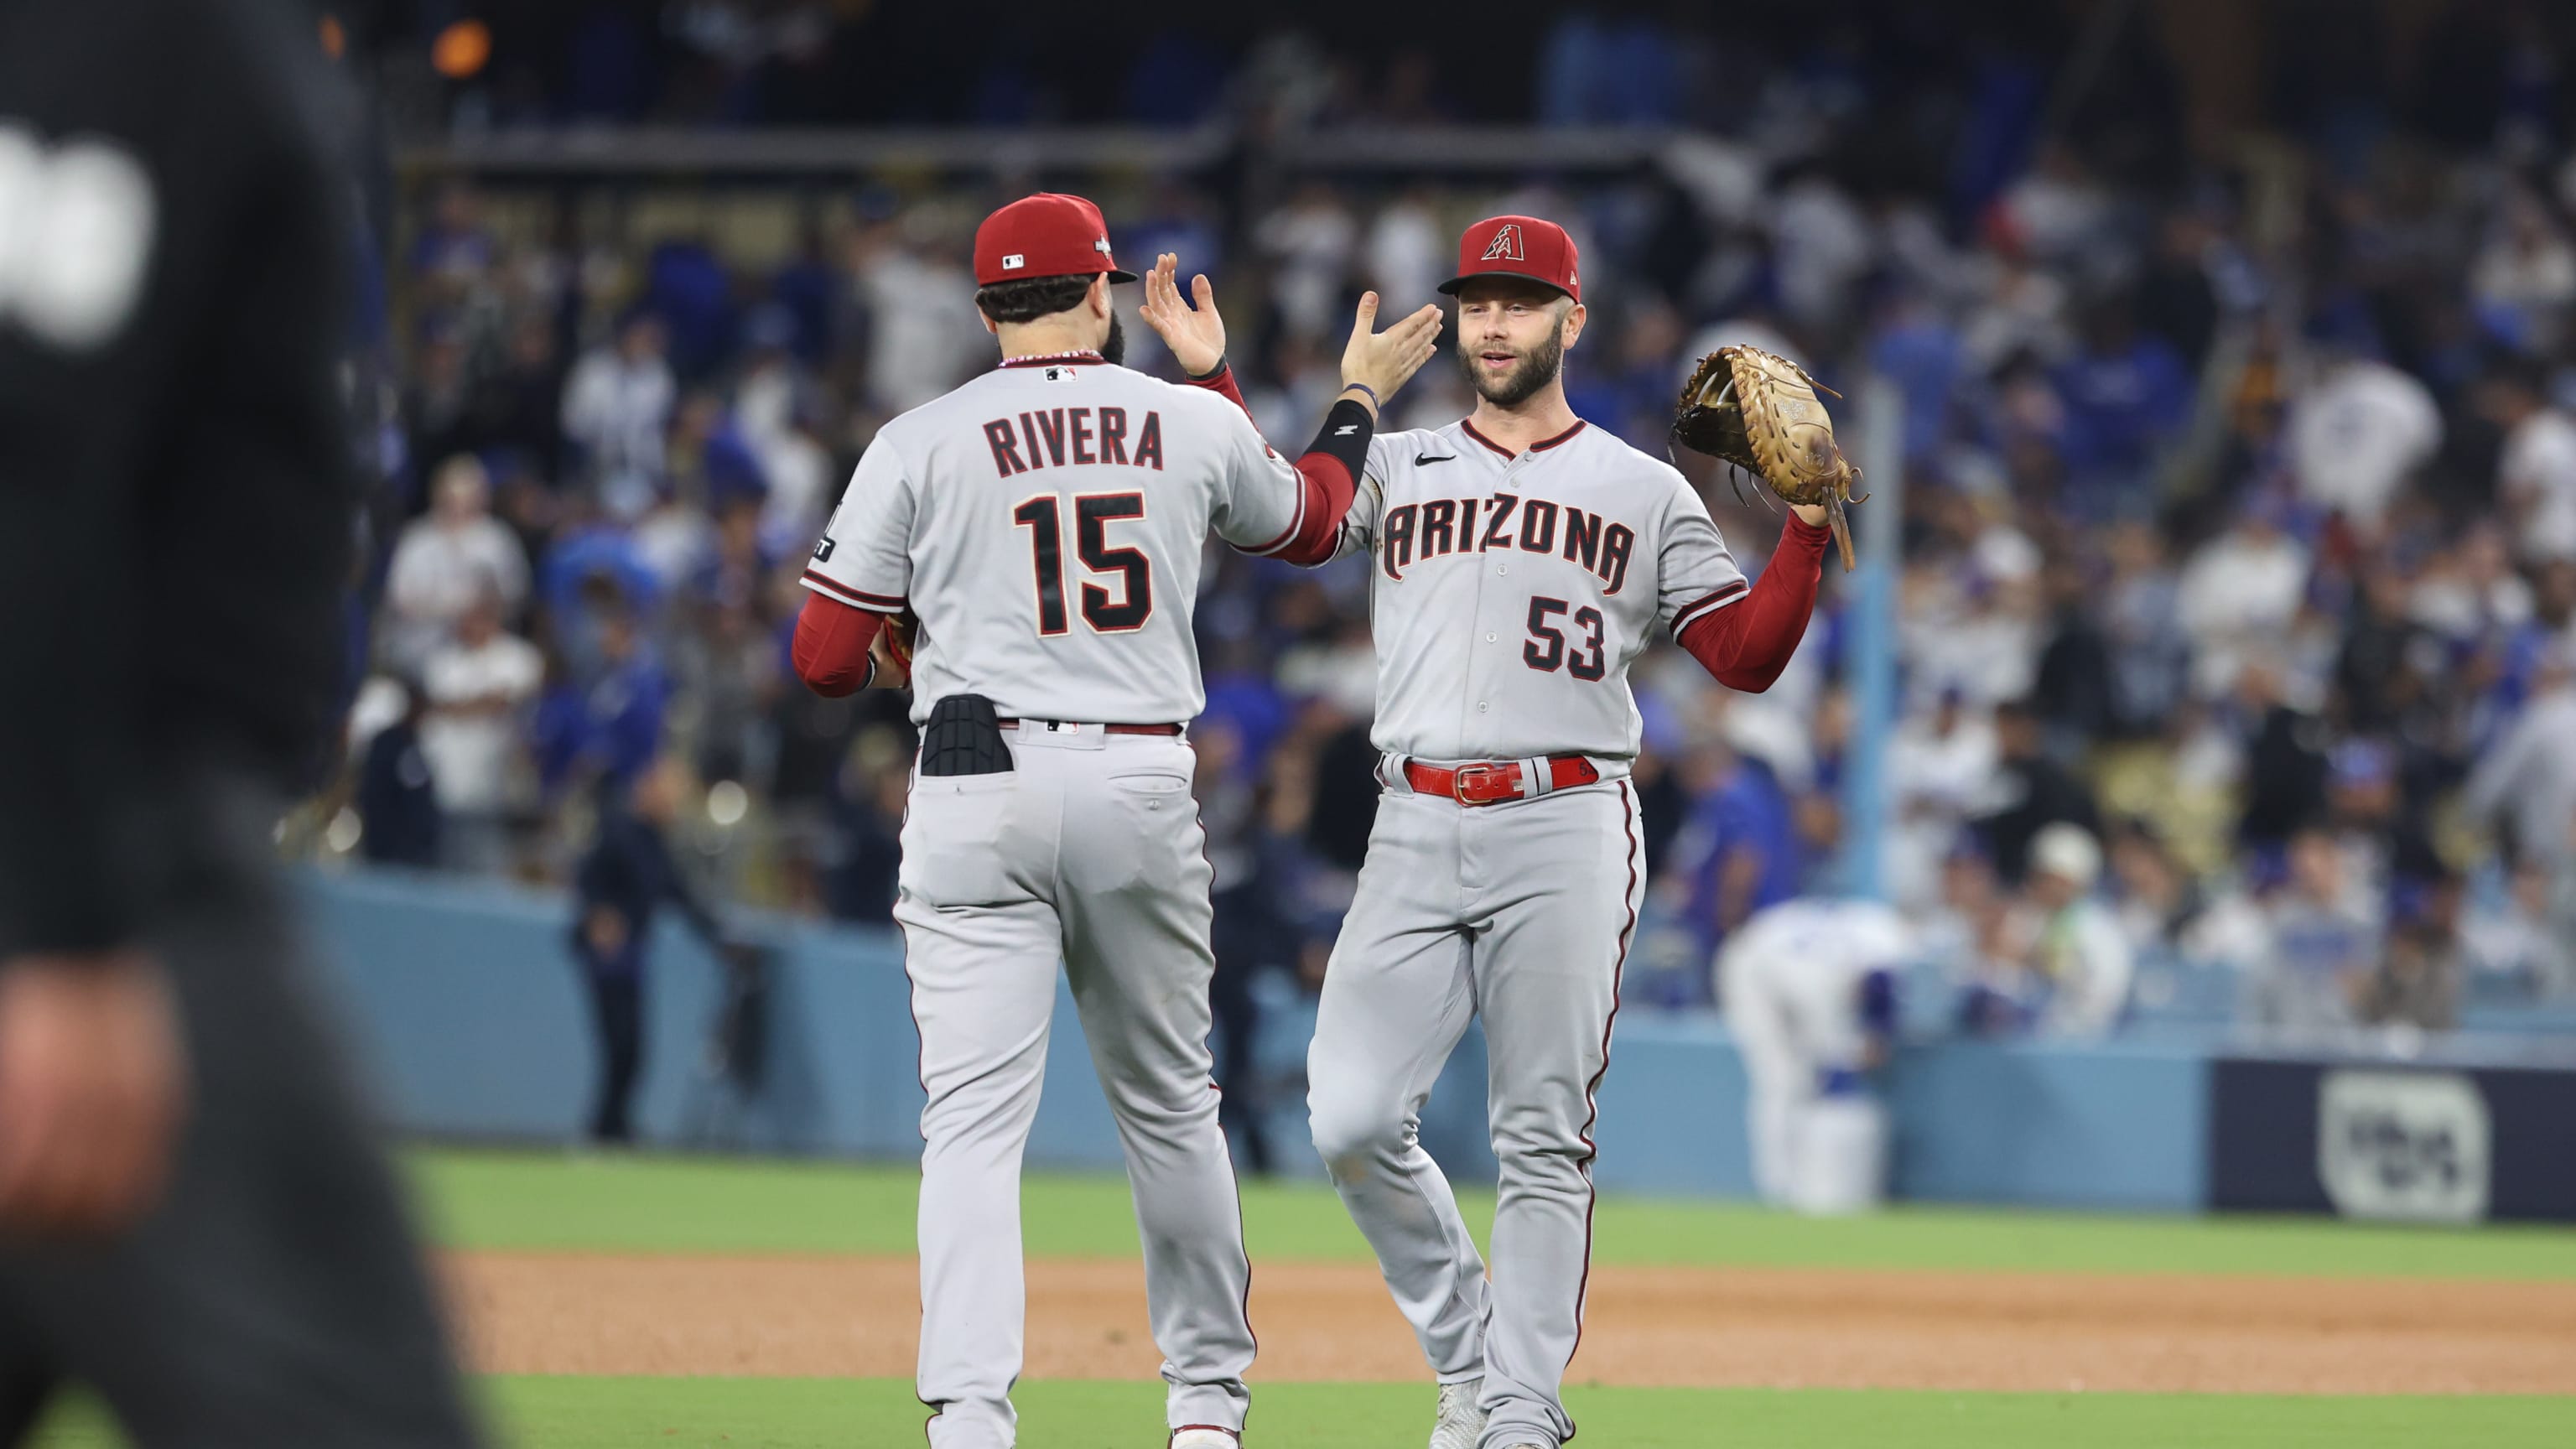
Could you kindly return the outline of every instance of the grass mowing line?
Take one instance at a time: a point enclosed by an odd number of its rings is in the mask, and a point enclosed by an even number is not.
[[[1707,1449],[1713,1445],[1761,1445],[1768,1449],[1849,1449],[1853,1444],[1898,1443],[1914,1449],[2157,1449],[2189,1444],[2197,1449],[2416,1449],[2432,1443],[2476,1444],[2482,1449],[2556,1449],[2576,1440],[2576,1398],[2304,1397],[2113,1394],[1973,1394],[1924,1391],[1573,1389],[1567,1399],[1585,1438],[1622,1449]],[[526,1449],[835,1449],[919,1446],[923,1414],[906,1380],[511,1377],[481,1383],[504,1443]],[[1248,1449],[1393,1449],[1418,1443],[1429,1422],[1428,1385],[1257,1385]],[[1019,1386],[1020,1443],[1052,1449],[1134,1449],[1160,1441],[1163,1389],[1152,1383],[1036,1382]],[[70,1404],[32,1442],[39,1449],[109,1449],[123,1442],[92,1405]]]
[[[1666,1202],[1605,1197],[1596,1217],[1595,1258],[1602,1264],[2423,1277],[2576,1280],[2576,1229],[2518,1225],[2466,1230],[2361,1225],[2303,1218],[2155,1218],[1910,1206],[1863,1218],[1813,1221],[1745,1205]],[[452,1247],[645,1252],[769,1252],[903,1254],[913,1251],[917,1173],[909,1167],[640,1155],[569,1158],[560,1154],[422,1150],[406,1159],[437,1238]],[[1123,1178],[1031,1173],[1023,1193],[1025,1242],[1033,1256],[1124,1257],[1138,1252],[1133,1213]],[[1367,1247],[1324,1184],[1248,1182],[1243,1193],[1247,1235],[1256,1262],[1370,1262]],[[1481,1243],[1492,1212],[1492,1193],[1461,1191],[1461,1202]]]

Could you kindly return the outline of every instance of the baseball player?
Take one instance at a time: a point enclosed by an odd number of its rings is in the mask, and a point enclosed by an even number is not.
[[[1441,313],[1430,305],[1376,334],[1374,294],[1364,297],[1343,363],[1344,388],[1304,458],[1285,461],[1222,399],[1125,370],[1109,286],[1122,280],[1099,211],[1082,198],[1039,194],[994,212],[975,237],[978,307],[1000,343],[1000,367],[884,425],[865,453],[810,564],[793,653],[801,677],[827,695],[909,675],[922,739],[903,832],[898,905],[927,1095],[919,1220],[923,1310],[918,1383],[933,1449],[1000,1449],[1013,1443],[1024,1314],[1018,1171],[1039,1094],[1059,959],[1068,973],[1095,1065],[1118,1122],[1138,1211],[1153,1335],[1164,1354],[1173,1449],[1233,1449],[1244,1423],[1254,1349],[1237,1193],[1210,1075],[1210,882],[1183,727],[1204,705],[1191,619],[1208,535],[1255,553],[1330,552],[1374,431],[1377,407],[1435,351]],[[885,621],[909,611],[919,625],[908,645]]]
[[[1895,910],[1873,901],[1809,898],[1787,901],[1755,913],[1729,940],[1718,958],[1718,995],[1745,1067],[1749,1090],[1748,1124],[1756,1188],[1765,1200],[1809,1212],[1858,1211],[1883,1197],[1887,1133],[1884,1110],[1869,1090],[1867,1074],[1882,1064],[1895,1023],[1895,975],[1910,950],[1909,934]]]
[[[1619,978],[1645,880],[1634,790],[1627,778],[1642,735],[1626,672],[1655,630],[1666,629],[1724,684],[1766,689],[1793,654],[1811,610],[1829,530],[1824,507],[1796,508],[1763,579],[1748,586],[1696,493],[1676,469],[1577,419],[1565,400],[1561,362],[1585,327],[1575,244],[1558,225],[1532,217],[1499,215],[1468,228],[1448,293],[1458,298],[1458,357],[1479,400],[1472,416],[1443,428],[1376,435],[1337,549],[1370,557],[1382,800],[1357,892],[1329,966],[1308,1065],[1313,1139],[1441,1383],[1434,1449],[1552,1449],[1575,1432],[1558,1390],[1578,1340],[1589,1253],[1593,1095],[1605,1071]],[[1418,1112],[1471,1016],[1482,1016],[1488,1040],[1490,1121],[1502,1175],[1490,1280],[1443,1176],[1416,1139]],[[1232,392],[1222,360],[1185,335],[1174,354],[1204,386]]]

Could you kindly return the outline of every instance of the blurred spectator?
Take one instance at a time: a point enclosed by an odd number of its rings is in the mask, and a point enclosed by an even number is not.
[[[1347,275],[1359,238],[1356,223],[1338,191],[1319,181],[1301,189],[1285,208],[1264,220],[1254,233],[1275,262],[1270,296],[1282,327],[1293,337],[1307,339],[1331,336],[1346,309],[1343,299]]]
[[[663,445],[676,394],[663,323],[648,312],[635,312],[622,322],[613,342],[586,353],[574,367],[564,387],[562,425],[565,438],[579,449],[584,472],[600,501],[616,516],[632,519],[648,503],[664,469]]]
[[[2431,460],[2442,443],[2443,425],[2435,400],[2423,383],[2396,368],[2367,357],[2338,352],[2327,360],[2321,379],[2301,397],[2291,412],[2288,432],[2294,472],[2303,501],[2321,512],[2338,513],[2373,535],[2408,476]]]
[[[2545,370],[2537,364],[2517,359],[2494,370],[2480,387],[2480,410],[2485,419],[2504,431],[2495,489],[2523,557],[2532,560],[2576,560],[2576,419],[2550,401]]]
[[[361,845],[365,857],[374,863],[426,868],[438,864],[441,822],[431,768],[420,741],[426,706],[425,692],[408,683],[401,686],[402,714],[373,733],[360,766],[355,800],[362,826]]]
[[[2277,670],[2268,662],[2250,662],[2237,673],[2235,688],[2237,710],[2251,725],[2243,765],[2244,797],[2236,831],[2240,841],[2253,847],[2281,847],[2297,829],[2318,819],[2324,809],[2327,772],[2326,732],[2320,719],[2290,706],[2280,695]]]
[[[1886,855],[1893,898],[1901,905],[1918,908],[1937,897],[1942,866],[1954,849],[1970,809],[1991,778],[1999,760],[1995,732],[1988,718],[1969,713],[1960,690],[1944,690],[1929,717],[1908,715],[1889,744],[1886,771],[1895,810]]]
[[[2388,939],[2385,954],[2360,995],[2359,1015],[2366,1023],[2383,1026],[2401,1025],[2426,1030],[2449,1030],[2457,1025],[2463,963],[2459,925],[2461,885],[2456,876],[2408,888]]]
[[[2059,821],[2044,828],[2032,840],[2021,918],[2012,929],[2033,988],[2038,1030],[2052,1036],[2099,1037],[2115,1029],[2126,1007],[2134,966],[2134,951],[2113,913],[2092,895],[2103,865],[2096,837],[2080,826]]]
[[[2460,932],[2465,976],[2472,989],[2491,988],[2497,994],[2525,998],[2561,997],[2576,991],[2576,943],[2572,943],[2553,904],[2554,882],[2550,868],[2526,860],[2517,864],[2507,879],[2503,900],[2493,909],[2468,912]]]
[[[505,614],[516,610],[528,595],[528,564],[516,535],[489,513],[489,483],[481,462],[462,454],[444,461],[435,478],[431,511],[406,526],[394,550],[387,579],[386,600],[391,619],[385,648],[397,666],[417,668],[486,591],[497,597]]]
[[[2380,959],[2381,927],[2372,910],[2348,878],[2344,859],[2331,836],[2322,830],[2306,830],[2289,841],[2289,882],[2266,911],[2267,946],[2249,965],[2245,1019],[2256,1026],[2308,1032],[2352,1026]]]
[[[2194,884],[2149,825],[2132,819],[2115,828],[2110,859],[2115,918],[2134,955],[2169,955],[2180,950],[2184,932],[2203,908]]]
[[[2540,351],[2559,343],[2566,311],[2576,300],[2576,250],[2539,196],[2517,184],[2508,189],[2488,241],[2477,256],[2470,275],[2470,290],[2490,326],[2518,345]]]
[[[1796,896],[1802,888],[1805,862],[1790,796],[1772,762],[1741,750],[1742,730],[1730,727],[1730,740],[1709,745],[1691,787],[1699,803],[1673,846],[1675,885],[1666,889],[1681,897],[1683,914],[1697,934],[1704,954],[1720,949],[1729,934],[1755,912]]]
[[[2087,313],[2082,350],[2056,371],[2054,382],[2067,410],[2063,449],[2073,481],[2104,491],[2094,516],[2105,517],[2137,507],[2150,469],[2185,421],[2194,392],[2192,375],[2178,353],[2160,337],[2139,331],[2126,297],[2097,301]]]
[[[477,452],[506,451],[524,460],[550,485],[560,476],[562,451],[561,413],[565,374],[558,356],[553,318],[526,314],[510,328],[503,364],[475,383],[463,419],[467,445]]]
[[[2019,699],[1999,706],[1994,715],[1997,766],[1975,798],[1976,817],[1973,823],[1999,875],[2009,883],[2023,880],[2035,839],[2049,824],[2066,823],[2081,827],[2088,837],[2097,828],[2098,816],[2090,788],[2047,753],[2044,724],[2033,703]]]
[[[660,752],[664,715],[669,703],[669,681],[641,637],[635,617],[623,608],[609,607],[599,614],[598,673],[587,685],[568,677],[553,680],[549,698],[540,704],[535,738],[541,780],[552,795],[566,788],[599,785],[606,796],[618,795]]]
[[[2466,785],[2465,806],[2473,819],[2500,823],[2519,856],[2550,868],[2576,854],[2576,761],[2576,647],[2561,645],[2542,666],[2534,685],[2534,696],[2497,746],[2480,760]]]
[[[510,866],[509,814],[520,801],[526,763],[522,752],[527,712],[543,682],[544,662],[537,647],[504,631],[502,601],[497,591],[485,590],[463,614],[454,638],[432,650],[423,666],[421,684],[429,709],[418,730],[445,820],[442,860],[451,869],[499,873]]]
[[[2285,507],[2273,497],[2260,496],[2239,511],[2229,530],[2194,553],[2178,580],[2177,603],[2181,622],[2192,638],[2195,653],[2194,686],[2205,695],[2215,696],[2228,690],[2248,654],[2270,648],[2286,635],[2304,600],[2311,562],[2308,550],[2283,530]]]
[[[851,752],[840,789],[834,793],[833,840],[825,860],[823,889],[828,912],[836,919],[891,927],[899,891],[900,835],[910,780],[910,753],[889,740],[882,749],[872,737]]]
[[[2109,671],[2110,726],[2119,735],[2137,736],[2157,733],[2182,704],[2189,682],[2192,644],[2182,624],[2178,583],[2167,563],[2162,539],[2152,527],[2135,521],[2112,527],[2104,544],[2111,575],[2100,599],[2105,663]]]
[[[643,1065],[644,989],[654,921],[662,905],[673,906],[708,947],[723,953],[726,945],[715,918],[672,858],[665,837],[691,788],[683,764],[667,757],[636,773],[631,789],[604,797],[596,840],[577,868],[571,947],[591,997],[599,1045],[599,1080],[589,1134],[595,1142],[622,1145],[632,1141],[632,1101]]]
[[[884,415],[902,413],[948,391],[980,364],[989,365],[994,356],[973,302],[974,287],[971,272],[927,240],[907,240],[895,222],[864,230],[854,242],[852,272],[870,319],[866,376],[868,401]],[[905,219],[917,231],[926,231],[933,223],[924,215]]]

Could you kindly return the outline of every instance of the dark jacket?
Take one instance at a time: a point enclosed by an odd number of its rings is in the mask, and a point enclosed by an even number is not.
[[[716,919],[674,863],[660,830],[628,810],[619,808],[603,812],[596,841],[579,865],[575,881],[577,908],[573,929],[575,955],[591,970],[609,974],[634,974],[642,970],[654,917],[661,905],[672,905],[711,948],[724,945]],[[592,947],[584,927],[595,910],[603,907],[619,913],[626,925],[624,946],[613,955],[603,956]]]

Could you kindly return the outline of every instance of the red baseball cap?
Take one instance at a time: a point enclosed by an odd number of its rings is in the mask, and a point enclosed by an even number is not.
[[[1579,302],[1581,298],[1575,242],[1563,228],[1549,221],[1525,216],[1503,215],[1474,222],[1462,235],[1459,251],[1459,273],[1437,289],[1453,296],[1468,279],[1495,274],[1526,279],[1560,290]]]
[[[1031,278],[1107,273],[1112,282],[1134,282],[1135,274],[1116,268],[1101,211],[1085,197],[1042,192],[1011,203],[990,214],[977,230],[974,253],[975,275],[978,286]]]

